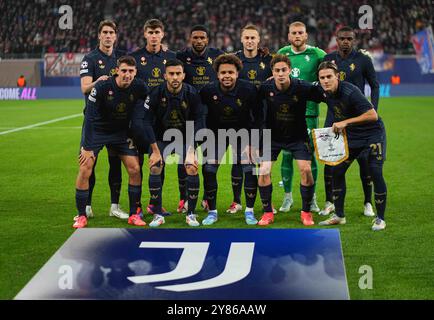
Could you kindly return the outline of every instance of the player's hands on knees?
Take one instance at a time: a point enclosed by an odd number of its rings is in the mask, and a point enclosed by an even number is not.
[[[152,152],[152,153],[149,158],[149,166],[150,168],[156,165],[162,165],[162,157],[160,152],[159,151],[157,152]]]
[[[81,151],[79,157],[79,165],[82,166],[86,164],[90,159],[95,160],[95,156],[93,151],[91,150],[89,151],[85,150],[82,146]]]
[[[336,133],[342,133],[345,128],[347,127],[347,123],[344,121],[339,121],[341,122],[337,122],[333,123],[332,128],[332,130]]]

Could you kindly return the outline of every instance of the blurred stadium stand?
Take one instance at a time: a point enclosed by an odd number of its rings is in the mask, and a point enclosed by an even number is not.
[[[0,72],[4,74],[4,59],[44,59],[48,53],[86,53],[97,46],[97,24],[104,19],[112,19],[118,24],[119,30],[117,47],[131,51],[144,45],[143,32],[143,23],[150,18],[159,18],[165,23],[166,38],[162,41],[173,50],[181,49],[186,46],[190,28],[196,24],[205,24],[210,30],[210,45],[230,52],[241,49],[240,36],[240,29],[248,23],[253,23],[259,26],[262,32],[261,45],[268,47],[273,52],[287,44],[287,25],[297,19],[306,23],[309,34],[309,43],[331,51],[334,47],[334,33],[341,25],[349,25],[358,30],[358,44],[360,48],[369,49],[376,59],[376,68],[380,73],[380,81],[389,81],[391,74],[396,73],[395,67],[414,63],[414,55],[411,61],[397,62],[404,54],[406,59],[416,53],[410,39],[418,31],[433,25],[434,7],[432,0],[377,0],[329,1],[309,0],[237,0],[129,0],[121,2],[112,0],[98,0],[94,1],[82,0],[0,0],[0,11],[2,15],[0,30]],[[8,72],[14,83],[19,74],[25,74],[30,86],[49,85],[78,85],[77,79],[63,80],[59,83],[56,79],[47,78],[42,65],[29,67],[36,60],[28,60],[26,67],[19,67],[13,76]],[[364,4],[370,5],[374,10],[372,30],[359,30],[358,23],[360,16],[357,9]],[[64,4],[70,5],[73,9],[73,30],[62,30],[57,26],[60,16],[59,7]],[[422,82],[434,82],[434,74],[427,74],[418,79]],[[3,75],[0,79],[0,86],[7,86],[11,85]],[[407,81],[414,82],[414,78],[402,77],[402,84]],[[51,77],[59,75],[51,73]]]

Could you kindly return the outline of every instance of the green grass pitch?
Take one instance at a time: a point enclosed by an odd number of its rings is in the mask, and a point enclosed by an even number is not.
[[[387,157],[384,172],[388,188],[387,229],[382,232],[371,232],[371,219],[362,215],[363,194],[357,164],[353,164],[347,175],[347,194],[346,205],[347,225],[339,226],[351,299],[434,299],[434,225],[433,221],[434,203],[434,98],[407,98],[389,98],[380,100],[380,113],[386,125],[387,135]],[[81,130],[82,116],[5,134],[0,134],[0,299],[12,299],[73,232],[71,219],[75,214],[74,185],[78,169],[77,158]],[[39,101],[0,101],[0,132],[81,113],[83,105],[82,100],[43,100]],[[92,206],[97,217],[89,221],[89,227],[128,227],[127,223],[108,216],[110,196],[107,180],[107,153],[103,150],[99,159],[96,173],[97,179]],[[218,176],[219,186],[218,198],[219,222],[212,228],[246,228],[242,214],[230,215],[224,213],[232,198],[230,179],[230,165],[225,165],[220,168]],[[175,212],[178,199],[176,165],[167,168],[162,204],[170,211]],[[298,220],[301,201],[297,186],[294,191],[295,205],[289,214],[278,213],[275,224],[269,228],[304,228]],[[358,284],[360,279],[359,268],[365,264],[373,268],[373,289],[360,289]],[[280,176],[280,166],[276,165],[273,172],[274,185],[273,200],[274,206],[278,208],[282,202],[283,189],[278,187]],[[176,213],[167,219],[162,228],[186,228],[184,216]],[[323,206],[324,198],[323,174],[321,166],[317,191],[319,204]],[[124,171],[121,204],[123,208],[128,209],[127,188],[127,177]],[[142,199],[145,204],[148,200],[148,191],[145,185]],[[260,202],[258,197],[255,209],[258,217],[260,212]],[[299,184],[299,175],[295,174],[294,187]],[[199,209],[200,220],[206,215]],[[315,222],[323,220],[316,215]],[[322,104],[321,115],[326,113]]]

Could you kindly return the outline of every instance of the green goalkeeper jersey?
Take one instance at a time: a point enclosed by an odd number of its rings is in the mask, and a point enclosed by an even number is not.
[[[301,79],[306,81],[313,82],[318,80],[317,73],[317,69],[326,54],[326,52],[319,48],[307,45],[306,50],[300,53],[294,53],[290,45],[282,48],[278,50],[277,54],[283,54],[289,57],[291,62],[292,67],[291,75],[292,77]],[[307,103],[306,116],[312,116],[317,117],[319,114],[319,105],[316,103],[310,101]]]

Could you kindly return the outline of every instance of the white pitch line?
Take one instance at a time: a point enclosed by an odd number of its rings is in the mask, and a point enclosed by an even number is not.
[[[36,127],[42,126],[48,124],[57,122],[74,118],[84,115],[81,113],[78,114],[76,114],[59,118],[58,118],[51,120],[30,125],[29,126],[21,127],[14,129],[0,132],[0,135],[4,135],[6,134],[29,129]]]

